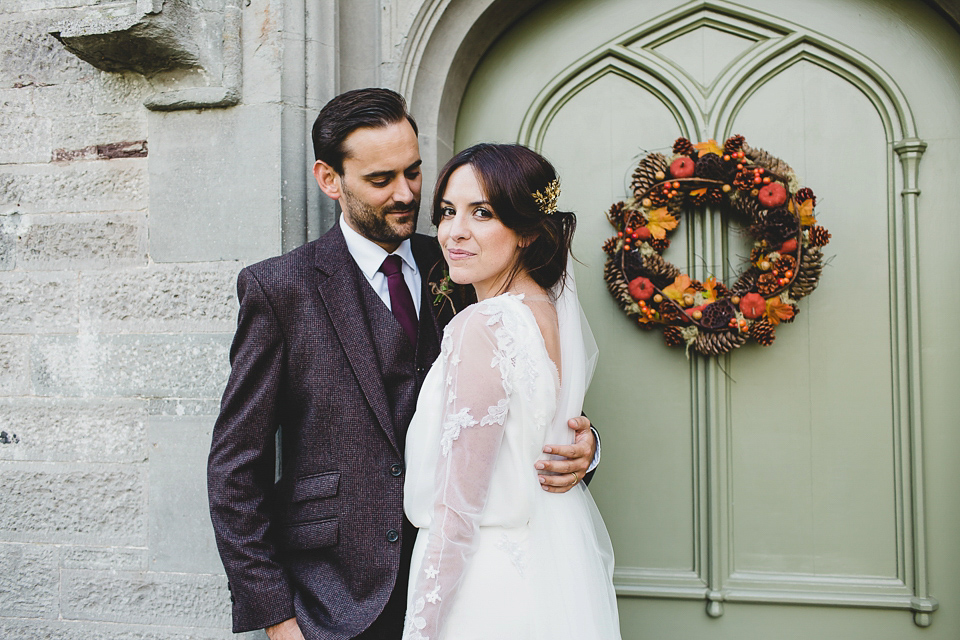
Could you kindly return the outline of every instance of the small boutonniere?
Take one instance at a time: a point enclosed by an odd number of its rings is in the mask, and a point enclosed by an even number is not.
[[[442,278],[438,281],[429,282],[431,291],[434,296],[433,304],[438,313],[442,310],[448,302],[454,314],[458,313],[453,298],[454,286],[448,271],[444,269]]]

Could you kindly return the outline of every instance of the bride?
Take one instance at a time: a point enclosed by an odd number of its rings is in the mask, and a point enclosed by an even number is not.
[[[546,442],[573,442],[567,419],[578,415],[595,362],[596,347],[582,314],[567,260],[575,223],[575,214],[556,210],[559,185],[553,166],[538,154],[522,146],[481,144],[460,152],[441,171],[434,196],[433,220],[453,282],[473,285],[479,301],[454,317],[443,334],[441,353],[423,385],[407,435],[404,509],[410,521],[419,528],[410,573],[404,640],[522,639],[568,637],[603,640],[620,639],[616,601],[612,584],[613,556],[607,533],[590,494],[582,483],[566,494],[543,491],[533,466]],[[574,576],[569,584],[556,584],[561,576]],[[570,473],[574,485],[583,479]]]

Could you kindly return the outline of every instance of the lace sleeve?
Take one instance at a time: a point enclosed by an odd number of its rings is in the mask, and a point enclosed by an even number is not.
[[[469,559],[476,550],[474,542],[486,501],[503,434],[510,397],[505,347],[506,336],[499,314],[488,315],[473,308],[460,314],[451,324],[443,349],[446,374],[443,418],[432,521],[425,554],[415,585],[404,633],[404,640],[437,640],[452,605]]]

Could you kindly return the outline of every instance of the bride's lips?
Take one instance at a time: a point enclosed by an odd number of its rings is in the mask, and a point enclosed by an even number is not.
[[[475,254],[465,250],[455,248],[447,249],[448,257],[452,260],[458,260],[468,258],[474,256]]]

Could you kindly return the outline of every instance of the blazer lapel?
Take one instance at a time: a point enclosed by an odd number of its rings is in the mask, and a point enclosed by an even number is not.
[[[331,321],[362,390],[382,429],[395,449],[400,452],[386,394],[382,383],[381,374],[374,344],[362,301],[361,280],[362,276],[348,251],[339,226],[335,225],[318,243],[316,255],[316,269],[327,277],[319,277],[318,290]]]

